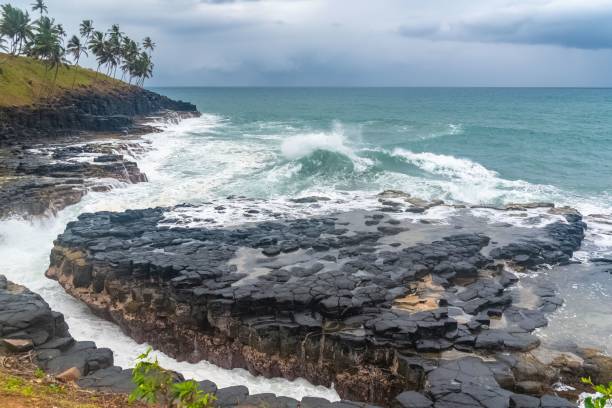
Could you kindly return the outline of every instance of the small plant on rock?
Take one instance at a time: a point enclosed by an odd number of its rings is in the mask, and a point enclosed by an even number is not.
[[[39,379],[41,379],[45,378],[46,374],[40,367],[37,367],[34,373],[35,377]]]
[[[198,383],[192,380],[176,383],[172,384],[172,391],[174,398],[180,402],[179,407],[186,408],[205,408],[212,407],[213,403],[216,398],[212,395],[205,393],[198,388]]]
[[[173,373],[161,367],[157,359],[150,356],[152,349],[149,347],[146,351],[137,358],[137,363],[132,372],[132,379],[136,387],[129,397],[129,402],[140,401],[155,404],[159,404],[163,407],[170,408],[207,408],[212,407],[216,398],[213,395],[207,394],[198,389],[198,383],[192,380],[188,381],[177,382]]]
[[[612,400],[612,382],[609,382],[607,386],[605,385],[594,385],[591,378],[582,378],[581,381],[585,384],[590,385],[597,394],[597,396],[593,397],[587,397],[584,402],[584,408],[606,408],[608,402]]]

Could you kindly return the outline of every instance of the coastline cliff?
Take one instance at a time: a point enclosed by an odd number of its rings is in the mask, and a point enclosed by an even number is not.
[[[127,132],[133,127],[137,118],[166,111],[184,112],[192,114],[197,114],[197,107],[189,102],[176,101],[145,89],[112,78],[85,68],[75,67],[59,69],[58,76],[54,81],[44,81],[44,66],[42,62],[25,57],[10,56],[1,53],[2,60],[0,78],[0,144],[15,145],[31,139],[51,140],[58,137],[77,134],[81,132]]]

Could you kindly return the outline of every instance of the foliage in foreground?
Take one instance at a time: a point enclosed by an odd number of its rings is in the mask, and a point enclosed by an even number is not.
[[[594,385],[590,378],[581,378],[582,383],[592,386],[594,393],[595,391],[598,395],[594,397],[587,397],[584,402],[585,408],[606,408],[608,402],[612,400],[612,382],[609,382],[607,386],[605,385]]]
[[[176,382],[174,374],[170,371],[163,369],[159,364],[157,358],[152,358],[150,354],[152,350],[148,348],[145,353],[141,354],[137,359],[137,363],[132,373],[132,379],[136,386],[135,390],[131,394],[129,398],[129,402],[140,401],[148,403],[156,403],[168,408],[206,408],[213,407],[213,403],[216,399],[213,395],[207,394],[198,389],[198,383],[192,380]]]

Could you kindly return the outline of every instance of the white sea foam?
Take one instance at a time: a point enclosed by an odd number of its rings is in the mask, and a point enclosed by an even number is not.
[[[318,150],[325,150],[340,153],[349,157],[354,160],[360,160],[355,152],[355,148],[351,145],[351,142],[347,136],[347,130],[343,124],[339,122],[334,122],[332,130],[327,132],[320,131],[316,132],[298,133],[284,137],[281,146],[281,152],[286,159],[295,160],[309,155]],[[357,134],[354,138],[360,138]]]
[[[215,205],[196,207],[182,207],[166,214],[167,218],[179,219],[191,226],[232,225],[237,223],[275,218],[275,212],[287,217],[315,216],[353,209],[374,209],[380,206],[376,193],[388,188],[402,190],[425,199],[440,199],[453,203],[495,203],[548,201],[575,206],[585,214],[612,214],[612,199],[602,201],[597,197],[579,197],[550,186],[505,179],[496,172],[469,159],[427,152],[416,153],[406,149],[378,150],[414,166],[422,173],[418,175],[383,169],[357,189],[340,189],[336,181],[320,180],[301,185],[296,184],[295,176],[300,170],[299,161],[320,149],[342,154],[354,162],[358,179],[380,164],[364,157],[369,151],[360,148],[359,135],[347,134],[347,128],[337,123],[328,131],[306,132],[283,122],[257,124],[265,135],[243,132],[227,118],[216,115],[204,115],[199,118],[161,124],[163,132],[146,136],[147,148],[131,153],[151,182],[132,185],[116,184],[110,193],[89,193],[82,202],[61,212],[58,217],[32,223],[13,220],[0,221],[0,272],[42,294],[54,308],[65,313],[74,335],[80,339],[90,339],[114,350],[118,364],[130,365],[132,358],[145,348],[122,334],[117,327],[93,316],[85,306],[64,293],[58,285],[43,276],[54,237],[63,230],[66,223],[82,212],[176,205],[185,202],[198,204],[209,201],[227,207],[223,214],[213,210]],[[242,370],[223,370],[204,362],[195,365],[177,362],[162,354],[160,361],[165,365],[197,379],[209,378],[221,385],[245,384],[254,392],[272,392],[297,398],[308,394],[337,399],[335,391],[311,385],[304,381],[291,382],[279,379],[269,380],[253,377]],[[583,259],[612,250],[612,226],[606,218],[589,216],[585,218],[589,226]],[[442,222],[456,210],[440,205],[422,214],[402,213],[393,215],[412,219],[435,218]],[[297,196],[324,196],[331,199],[313,204],[297,204],[289,200]],[[230,194],[254,197],[262,200],[237,200],[224,198]],[[245,208],[254,208],[261,211],[245,217]],[[519,219],[499,219],[495,221],[521,223]],[[449,127],[449,133],[464,131],[458,124],[456,129]],[[541,219],[539,226],[556,218],[550,217]]]
[[[345,139],[342,133],[337,131],[329,133],[322,132],[302,134],[288,137],[284,139],[281,146],[281,150],[284,157],[290,160],[295,160],[309,155],[318,150],[326,150],[341,153],[349,156],[353,156],[353,150],[345,145]]]

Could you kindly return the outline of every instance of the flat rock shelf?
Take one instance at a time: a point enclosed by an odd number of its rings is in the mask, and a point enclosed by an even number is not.
[[[583,240],[585,225],[579,212],[546,204],[520,205],[484,209],[452,207],[452,214],[443,220],[428,219],[426,210],[441,203],[408,205],[400,194],[388,193],[380,199],[381,208],[370,211],[346,211],[327,216],[296,219],[279,216],[275,219],[216,227],[182,222],[175,216],[187,207],[162,208],[83,214],[56,239],[47,276],[60,282],[67,292],[86,303],[97,314],[117,323],[125,332],[139,342],[146,342],[178,359],[193,362],[207,360],[225,368],[243,368],[265,377],[303,378],[320,385],[333,386],[344,399],[388,406],[413,407],[553,407],[576,406],[559,397],[552,386],[561,378],[575,385],[582,374],[600,378],[609,375],[585,355],[543,349],[533,331],[547,324],[547,314],[563,304],[554,287],[520,284],[519,271],[568,263]],[[482,213],[495,213],[498,219],[517,220],[521,222],[493,222]],[[303,406],[327,406],[328,402],[314,399]],[[222,206],[210,208],[204,205],[205,213],[226,211]],[[280,406],[297,406],[297,402],[273,400]],[[245,216],[260,211],[244,207]],[[316,199],[299,204],[314,207]]]

